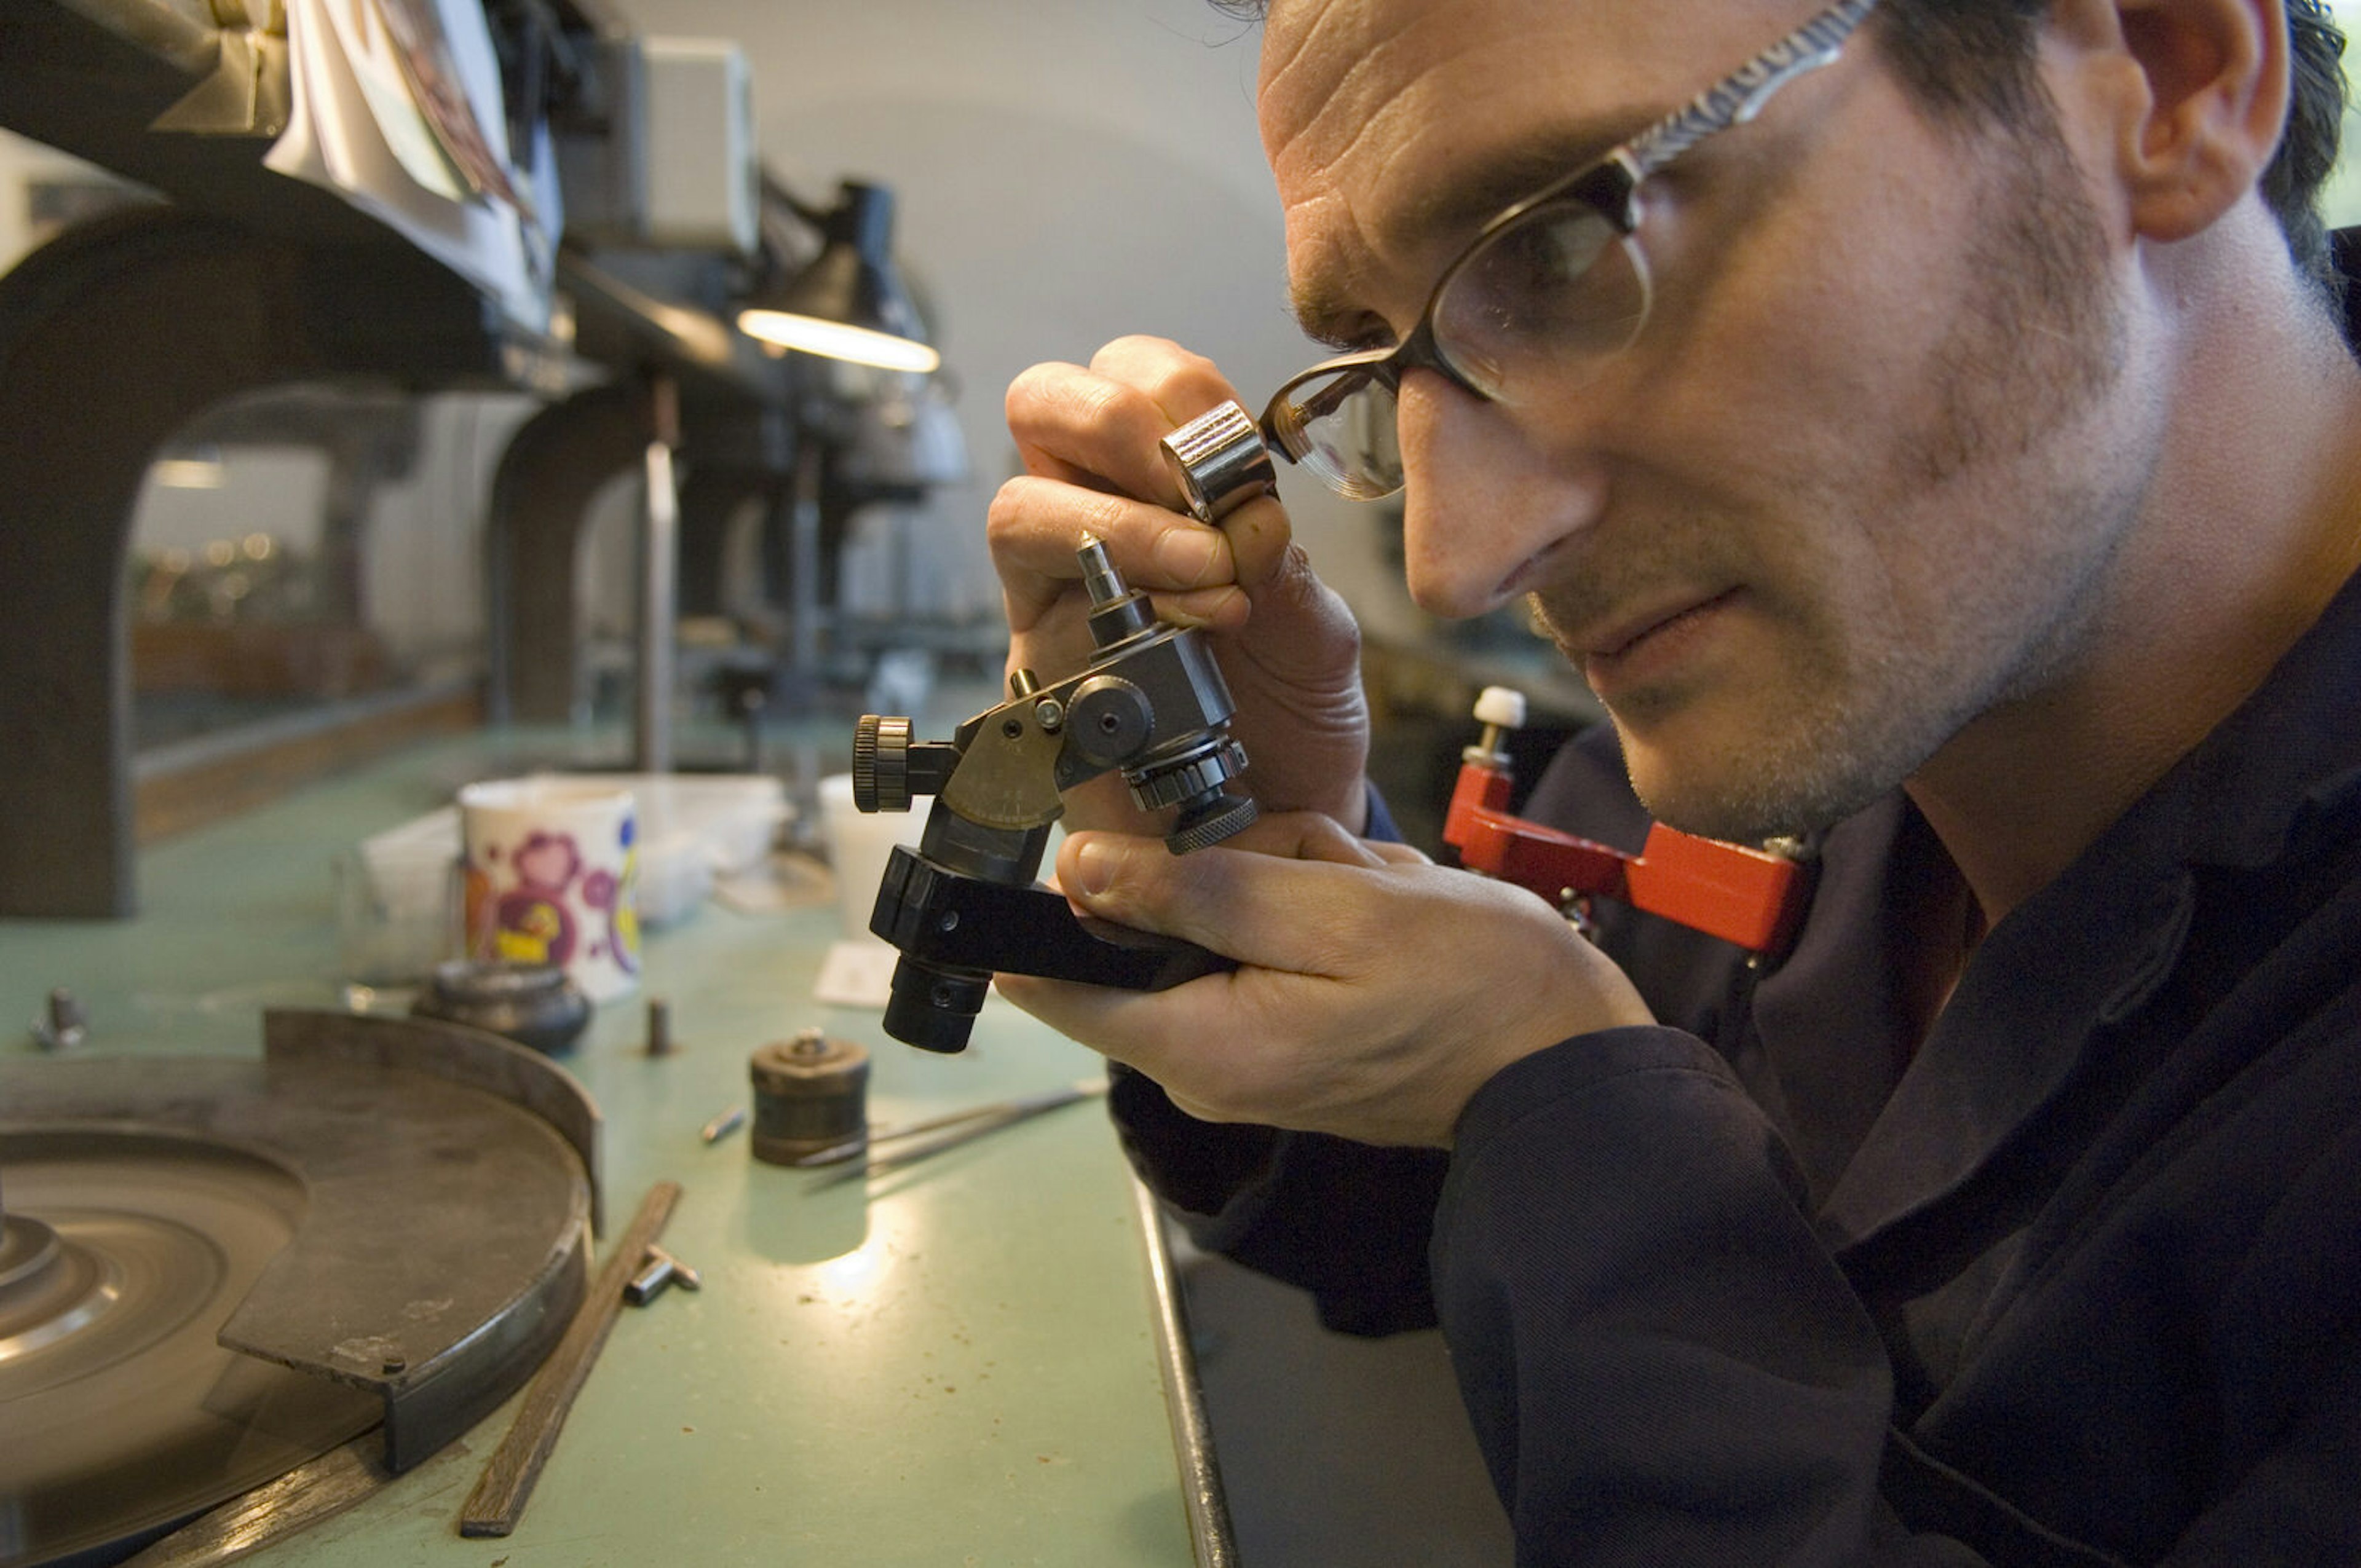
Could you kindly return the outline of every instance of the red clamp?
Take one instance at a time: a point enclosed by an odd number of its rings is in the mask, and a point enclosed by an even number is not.
[[[1801,920],[1809,885],[1802,866],[1787,858],[1653,825],[1639,856],[1511,816],[1507,809],[1513,780],[1499,741],[1500,730],[1521,726],[1524,716],[1521,694],[1492,686],[1478,700],[1476,716],[1487,725],[1484,740],[1466,751],[1442,837],[1459,852],[1463,866],[1523,887],[1559,905],[1578,895],[1607,896],[1760,953],[1783,952]]]

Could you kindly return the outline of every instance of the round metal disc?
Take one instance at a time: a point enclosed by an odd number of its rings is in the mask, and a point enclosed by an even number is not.
[[[139,1540],[263,1482],[366,1430],[381,1413],[368,1395],[221,1348],[214,1336],[269,1260],[293,1238],[305,1205],[303,1185],[280,1166],[232,1147],[171,1133],[63,1130],[0,1136],[0,1185],[8,1205],[0,1287],[0,1564],[40,1561]]]

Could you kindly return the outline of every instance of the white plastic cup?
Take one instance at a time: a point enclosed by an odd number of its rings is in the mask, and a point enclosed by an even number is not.
[[[818,784],[821,820],[836,885],[841,937],[846,940],[885,946],[870,932],[870,921],[891,851],[897,843],[916,848],[924,830],[925,806],[905,812],[862,813],[854,805],[851,774],[823,776]]]
[[[337,902],[340,971],[346,981],[372,986],[411,983],[422,980],[436,963],[453,956],[457,923],[458,859],[449,847],[429,843],[385,846],[354,845],[339,852],[332,861]]]
[[[464,786],[458,794],[466,856],[466,929],[468,956],[478,959],[557,964],[594,1003],[612,1001],[638,990],[641,958],[636,888],[640,852],[634,799],[629,789],[554,776],[482,782]]]

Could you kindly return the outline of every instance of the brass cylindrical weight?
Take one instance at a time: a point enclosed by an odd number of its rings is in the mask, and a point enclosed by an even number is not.
[[[867,1052],[856,1043],[827,1037],[817,1028],[804,1030],[794,1038],[758,1047],[749,1060],[754,1108],[750,1148],[755,1157],[775,1164],[794,1164],[827,1151],[848,1160],[865,1153],[867,1135],[865,1093],[870,1064]]]

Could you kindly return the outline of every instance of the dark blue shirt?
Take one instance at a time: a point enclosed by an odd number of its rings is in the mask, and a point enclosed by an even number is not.
[[[1599,938],[1638,980],[1665,1026],[1576,1037],[1503,1070],[1469,1102],[1450,1157],[1191,1122],[1142,1079],[1121,1084],[1116,1106],[1136,1159],[1207,1244],[1312,1288],[1331,1326],[1370,1332],[1440,1320],[1481,1445],[1531,1564],[2361,1563],[2361,587],[2350,584],[2261,688],[2067,869],[1988,933],[1928,1030],[1918,945],[1958,936],[1957,875],[1924,822],[1898,794],[1823,836],[1812,908],[1792,953],[1759,974],[1729,948],[1641,915],[1605,911]],[[1536,790],[1532,816],[1635,849],[1646,827],[1605,735],[1569,747]]]

